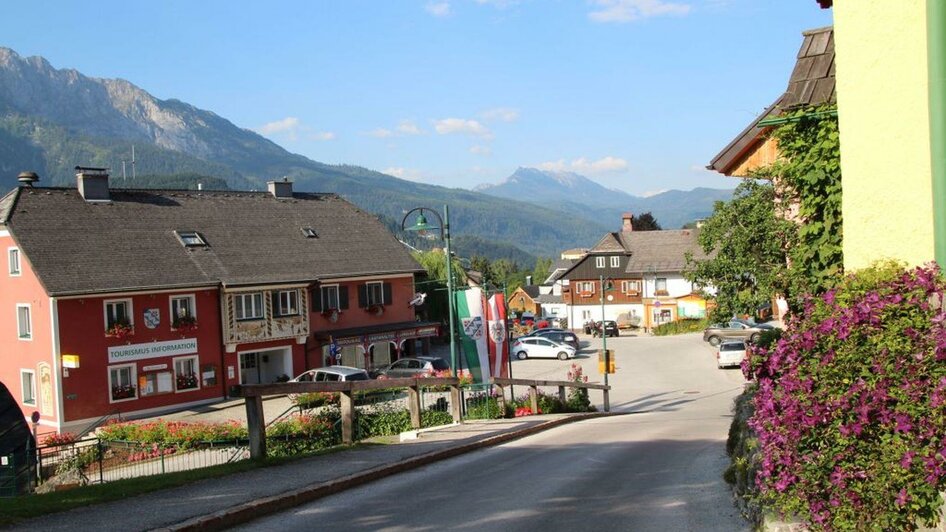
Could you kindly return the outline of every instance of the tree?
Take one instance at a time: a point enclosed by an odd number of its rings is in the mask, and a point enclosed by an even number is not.
[[[699,244],[711,258],[697,262],[688,254],[684,276],[690,281],[702,286],[713,286],[716,291],[716,308],[713,315],[727,317],[739,314],[754,314],[759,305],[767,303],[774,294],[787,292],[786,245],[792,238],[795,228],[793,224],[776,215],[773,186],[767,182],[745,180],[736,189],[730,202],[716,202],[713,214],[704,224],[699,235]]]
[[[448,318],[447,281],[445,253],[441,248],[426,252],[414,252],[413,257],[426,271],[426,277],[416,282],[417,290],[427,294],[424,306],[424,312],[426,319],[446,323]],[[451,264],[455,288],[466,281],[466,274],[458,258],[454,256]]]
[[[532,275],[534,284],[542,284],[547,279],[551,272],[552,260],[551,258],[538,257]]]
[[[661,230],[661,227],[654,217],[651,212],[648,211],[637,216],[632,216],[632,226],[634,231],[652,231]]]

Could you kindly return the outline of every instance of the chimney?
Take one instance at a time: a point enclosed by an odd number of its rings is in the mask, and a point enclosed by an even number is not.
[[[17,177],[18,182],[27,187],[32,187],[34,182],[39,181],[39,176],[34,172],[29,171],[25,171],[20,173]]]
[[[633,232],[633,227],[632,223],[633,213],[628,212],[622,214],[622,227],[621,231],[626,233]]]
[[[293,197],[292,182],[288,180],[288,177],[284,177],[281,181],[267,181],[268,190],[275,198],[284,199],[290,199]]]
[[[100,168],[75,166],[78,185],[78,191],[87,202],[105,202],[110,201],[109,184],[109,176],[107,168]]]
[[[532,277],[531,275],[527,275],[525,278],[525,285],[527,286],[531,286],[532,284]]]

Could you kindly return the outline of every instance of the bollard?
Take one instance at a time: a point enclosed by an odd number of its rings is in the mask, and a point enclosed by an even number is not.
[[[454,423],[460,423],[462,419],[461,410],[461,398],[460,389],[458,384],[453,384],[450,386],[451,396],[451,410]]]
[[[533,384],[530,387],[529,391],[530,397],[531,409],[533,414],[539,414],[538,405],[537,390],[537,386]]]
[[[499,391],[498,398],[497,397],[501,417],[506,417],[506,409],[505,388],[501,385],[496,385]]]

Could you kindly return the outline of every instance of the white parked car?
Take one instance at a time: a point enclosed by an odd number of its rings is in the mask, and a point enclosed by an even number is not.
[[[520,361],[529,358],[557,358],[561,360],[566,360],[574,357],[576,352],[575,348],[569,345],[557,342],[541,336],[530,336],[517,339],[512,345],[512,352]]]
[[[745,341],[725,341],[719,344],[716,355],[718,368],[734,366],[739,366],[746,357],[746,345]]]
[[[363,369],[344,366],[329,366],[327,367],[314,369],[306,371],[292,379],[288,382],[333,382],[363,380],[370,380],[368,373]]]

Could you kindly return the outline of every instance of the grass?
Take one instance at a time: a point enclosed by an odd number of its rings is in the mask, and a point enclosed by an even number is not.
[[[0,498],[0,527],[8,527],[20,521],[53,513],[127,498],[155,491],[172,488],[207,479],[222,477],[263,467],[275,466],[305,458],[333,453],[344,450],[379,444],[377,442],[350,446],[338,446],[301,456],[268,459],[262,462],[247,460],[187,471],[127,479],[101,484],[88,485],[64,491],[43,494],[27,495],[10,498]]]

